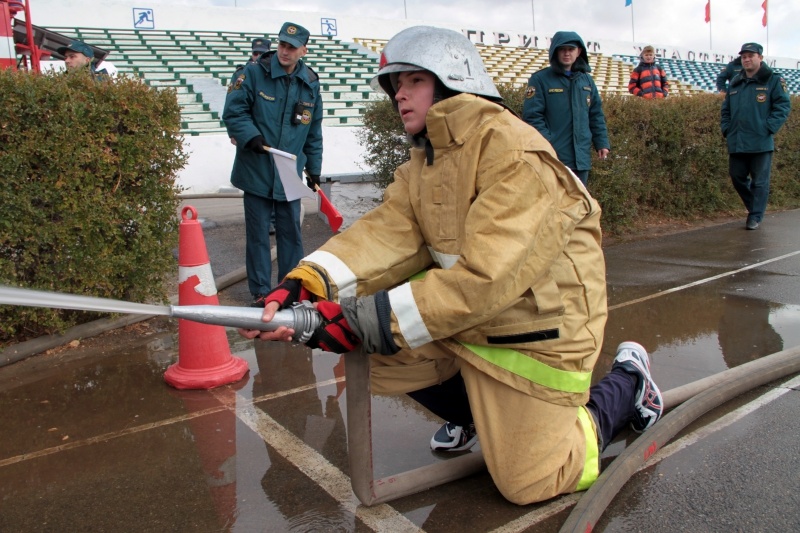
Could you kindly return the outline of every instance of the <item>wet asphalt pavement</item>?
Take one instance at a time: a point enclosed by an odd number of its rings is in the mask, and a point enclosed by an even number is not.
[[[578,498],[574,495],[522,507],[505,502],[485,472],[374,507],[361,506],[350,489],[347,449],[347,390],[342,356],[298,346],[247,341],[228,330],[231,356],[245,359],[250,370],[243,380],[208,391],[179,391],[165,384],[162,375],[180,354],[176,323],[166,319],[155,319],[109,335],[104,343],[32,358],[0,369],[0,532],[88,531],[354,531],[558,531]],[[596,379],[609,369],[618,342],[635,339],[649,350],[656,380],[664,391],[800,344],[800,211],[769,214],[758,231],[745,231],[741,221],[606,248],[610,311],[604,351],[597,368]],[[791,376],[754,390],[709,413],[682,432],[626,484],[595,527],[594,531],[800,531],[800,398],[798,377]],[[448,460],[429,451],[428,441],[441,422],[407,398],[373,397],[372,418],[375,474],[382,476]],[[198,209],[215,276],[232,272],[244,263],[244,236],[240,199],[188,201]],[[334,185],[332,200],[352,219],[375,203],[374,194],[362,185]],[[328,239],[331,232],[309,204],[303,222],[305,245],[310,252]],[[250,297],[244,280],[219,293],[222,305],[245,305]],[[613,442],[604,454],[606,464],[637,436]]]

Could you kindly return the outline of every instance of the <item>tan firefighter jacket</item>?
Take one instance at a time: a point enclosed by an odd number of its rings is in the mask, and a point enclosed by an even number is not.
[[[583,186],[556,158],[554,151],[537,131],[501,106],[470,94],[461,94],[432,105],[427,116],[427,129],[434,160],[428,165],[425,148],[411,148],[411,159],[396,170],[394,182],[386,189],[384,202],[302,261],[326,272],[332,299],[372,294],[381,289],[389,290],[393,338],[398,347],[414,349],[436,340],[447,343],[472,365],[520,391],[562,405],[583,405],[587,399],[592,369],[601,348],[607,311],[604,260],[601,248],[600,207]],[[414,274],[427,270],[425,277],[408,281]]]

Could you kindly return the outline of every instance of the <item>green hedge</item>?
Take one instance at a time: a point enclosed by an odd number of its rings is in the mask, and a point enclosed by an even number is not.
[[[174,272],[177,234],[175,177],[186,161],[179,132],[180,111],[174,91],[158,91],[132,79],[96,81],[86,72],[71,72],[46,75],[0,70],[0,106],[4,110],[0,125],[0,173],[5,181],[0,191],[0,284],[131,301],[163,301],[165,297],[165,274]],[[0,306],[0,340],[3,344],[58,331],[95,317],[88,313],[63,310]]]
[[[745,213],[728,175],[728,154],[720,130],[720,109],[723,98],[715,93],[653,101],[627,96],[606,96],[603,101],[612,150],[607,161],[594,160],[587,187],[603,208],[603,229],[610,235],[635,229],[651,219],[694,219],[704,217]],[[393,169],[407,159],[408,144],[402,141],[403,125],[387,98],[369,104],[364,117],[365,128],[360,140],[368,155],[365,161],[375,168],[378,180],[384,187],[390,183]],[[787,122],[776,137],[769,208],[795,208],[800,206],[800,181],[796,178],[800,158],[800,120],[797,113],[791,113]],[[525,87],[504,84],[497,86],[509,108],[521,115]],[[800,97],[792,97],[793,108],[800,105]]]
[[[690,219],[729,214],[746,215],[740,199],[731,185],[728,173],[728,152],[720,131],[720,110],[723,98],[715,93],[655,101],[632,97],[613,96],[604,99],[604,108],[610,136],[612,151],[607,161],[594,160],[589,179],[589,189],[603,207],[605,229],[614,232],[633,227],[650,218]],[[790,114],[789,120],[777,135],[771,184],[770,205],[772,209],[798,207],[800,203],[800,188],[793,168],[798,156],[796,147],[800,145],[800,132],[796,114]],[[800,99],[793,97],[796,106]]]

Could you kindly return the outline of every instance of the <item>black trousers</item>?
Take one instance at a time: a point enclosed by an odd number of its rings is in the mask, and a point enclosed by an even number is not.
[[[634,397],[638,378],[617,367],[590,389],[590,398],[586,407],[594,417],[598,432],[599,446],[601,451],[612,441],[614,437],[631,422],[634,412]],[[463,378],[460,373],[443,383],[408,393],[410,397],[444,420],[464,427],[474,422]]]

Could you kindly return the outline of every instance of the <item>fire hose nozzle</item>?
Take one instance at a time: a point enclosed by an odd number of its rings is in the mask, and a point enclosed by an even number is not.
[[[322,320],[321,316],[308,301],[294,303],[291,308],[278,311],[270,322],[265,322],[261,320],[263,309],[259,308],[220,306],[210,305],[170,306],[170,313],[171,317],[207,324],[265,331],[274,331],[283,326],[294,330],[296,342],[304,343],[308,341],[316,328],[321,324]]]

